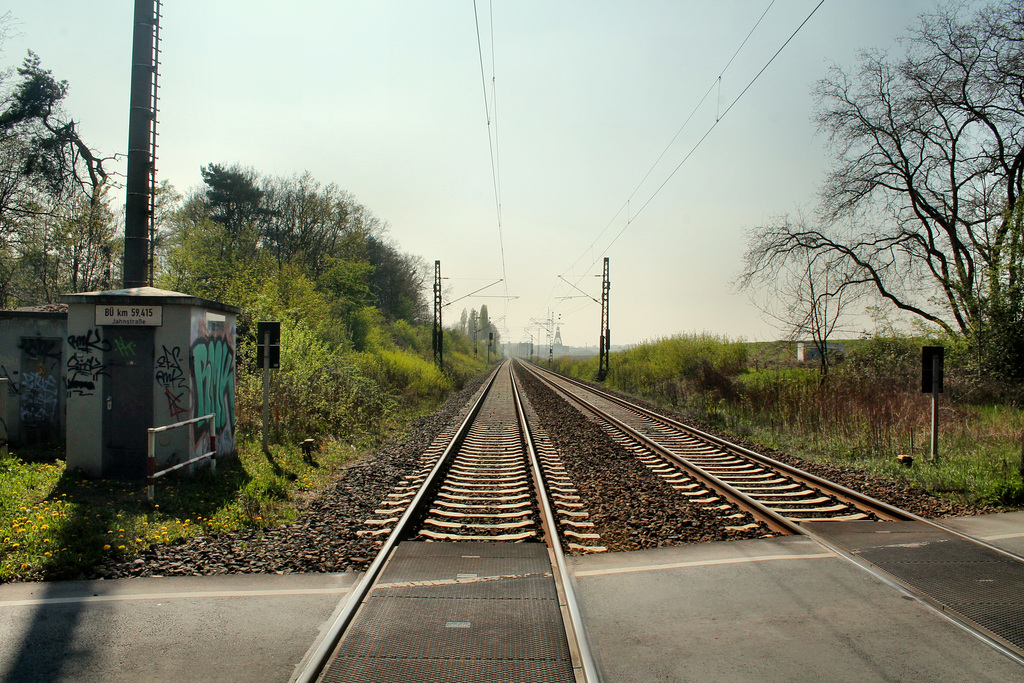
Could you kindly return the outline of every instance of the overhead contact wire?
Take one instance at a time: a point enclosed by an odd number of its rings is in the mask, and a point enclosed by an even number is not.
[[[633,220],[636,219],[686,162],[710,134],[753,85],[792,40],[813,16],[820,7],[824,4],[825,0],[821,0],[814,8],[739,94],[722,113],[663,182],[633,216]],[[604,250],[602,257],[610,249],[630,225],[631,222],[626,224]]]
[[[503,237],[500,194],[500,175],[498,167],[497,142],[497,125],[496,96],[492,96],[492,102],[488,104],[486,75],[484,63],[477,4],[474,0],[473,5],[483,95],[488,135],[488,142],[491,165],[493,191],[494,191],[500,255],[502,266],[502,277],[506,298],[508,291],[506,265]],[[493,6],[489,6],[491,11],[490,25],[491,29],[492,80],[492,94],[495,89],[493,34]],[[491,110],[494,106],[494,131],[492,136],[492,119]]]
[[[720,102],[722,78],[777,0],[771,0],[743,40],[672,138],[617,212],[584,252],[563,274],[567,273],[573,269],[580,259],[586,256],[587,251],[592,251],[600,239],[623,211],[629,207],[631,201],[659,164],[697,112],[713,91],[718,90],[718,97]],[[627,215],[626,225],[605,249],[598,258],[594,258],[584,273],[577,281],[581,281],[601,257],[605,255],[618,238],[629,226],[686,161],[709,134],[710,128],[693,148],[641,208],[631,216]],[[719,114],[720,106],[716,106],[715,126],[736,103],[813,15],[825,0],[821,0],[787,40],[725,111]]]

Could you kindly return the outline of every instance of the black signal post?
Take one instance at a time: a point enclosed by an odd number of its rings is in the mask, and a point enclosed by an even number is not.
[[[435,363],[439,369],[443,369],[443,342],[442,309],[441,269],[440,260],[435,260],[434,305],[433,328],[432,344]]]
[[[268,452],[270,370],[280,368],[280,321],[258,321],[257,326],[257,363],[263,368],[263,381],[262,442],[264,453]]]
[[[922,393],[932,393],[932,411],[930,461],[935,462],[938,457],[939,400],[939,394],[943,391],[944,355],[944,347],[938,346],[923,346],[922,351]]]
[[[599,352],[599,362],[598,381],[602,381],[606,378],[609,368],[610,339],[609,316],[609,297],[610,289],[609,266],[609,258],[605,256],[603,264],[603,271],[602,294],[601,304],[602,308],[601,317],[601,330]]]

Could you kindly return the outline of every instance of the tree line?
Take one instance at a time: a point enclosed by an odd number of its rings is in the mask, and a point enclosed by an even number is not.
[[[150,274],[154,286],[242,306],[241,334],[257,316],[303,318],[326,339],[359,349],[377,322],[422,322],[428,311],[423,289],[428,273],[422,258],[404,253],[387,236],[388,225],[336,184],[317,181],[308,172],[287,177],[267,176],[240,164],[211,163],[201,168],[202,183],[183,196],[165,182],[157,188]],[[64,104],[70,86],[43,68],[39,57],[30,52],[18,69],[0,76],[0,308],[57,303],[61,294],[120,288],[124,212],[112,204],[118,177],[109,170],[118,154],[104,155],[89,146]]]
[[[240,165],[209,164],[201,169],[203,184],[188,196],[169,200],[176,208],[168,212],[159,230],[156,254],[156,285],[246,307],[241,323],[246,326],[249,317],[269,314],[268,305],[307,323],[332,341],[347,341],[360,349],[374,320],[421,322],[428,316],[424,290],[428,269],[422,258],[404,253],[387,237],[387,224],[334,183],[323,184],[307,173],[286,177],[265,176]]]
[[[0,268],[0,306],[7,307],[55,302],[61,293],[108,288],[118,276],[119,262],[118,212],[111,207],[110,191],[114,183],[109,169],[116,155],[104,156],[89,146],[82,138],[78,123],[66,112],[64,105],[69,83],[55,79],[51,72],[42,67],[40,58],[30,51],[16,72],[0,72]],[[0,38],[9,21],[9,15],[0,18]]]
[[[487,305],[482,305],[478,311],[474,308],[462,310],[458,323],[454,324],[450,329],[463,333],[472,346],[475,354],[477,354],[482,345],[485,350],[489,343],[496,354],[500,352],[501,339],[499,330],[490,319]]]

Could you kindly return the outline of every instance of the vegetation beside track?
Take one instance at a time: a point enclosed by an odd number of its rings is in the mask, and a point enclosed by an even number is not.
[[[1011,506],[1024,506],[1024,484],[1021,476],[1023,415],[1018,388],[981,378],[972,368],[972,360],[957,342],[895,336],[864,339],[848,343],[845,357],[835,362],[824,380],[816,365],[795,362],[795,343],[752,344],[707,334],[681,335],[644,344],[612,355],[606,386],[683,413],[696,420],[798,456],[862,469],[966,503]],[[920,393],[921,344],[947,344],[945,390],[940,399],[939,458],[930,463],[931,396]],[[597,375],[597,359],[583,361],[557,360],[555,369],[587,380]],[[903,466],[896,456],[913,455],[912,467]]]
[[[238,457],[219,460],[215,473],[203,466],[192,475],[158,479],[154,503],[149,503],[145,483],[89,479],[67,470],[60,450],[17,449],[0,459],[0,581],[74,579],[111,557],[128,561],[152,544],[168,544],[189,537],[276,525],[296,520],[305,499],[332,483],[341,467],[388,436],[399,434],[418,416],[435,409],[449,392],[485,370],[460,337],[449,339],[450,372],[442,375],[417,350],[395,345],[354,358],[333,358],[348,365],[316,367],[316,355],[286,331],[282,354],[282,370],[275,380],[277,394],[269,454],[262,453],[260,426],[262,387],[254,373],[240,373],[238,393]],[[309,460],[304,457],[298,443],[307,436],[316,436],[317,447]],[[349,403],[331,402],[347,389],[354,395]],[[324,381],[324,375],[347,382],[343,387]],[[429,337],[430,329],[413,331]]]

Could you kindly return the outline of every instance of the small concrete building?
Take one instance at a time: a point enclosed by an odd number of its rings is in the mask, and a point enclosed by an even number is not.
[[[48,305],[0,311],[0,378],[8,378],[6,408],[0,415],[0,434],[6,429],[6,438],[12,446],[42,446],[61,443],[64,437],[64,421],[63,346],[67,333],[67,313],[64,305]]]
[[[175,464],[209,451],[210,433],[215,433],[218,456],[234,452],[236,320],[239,308],[175,292],[140,286],[140,288],[63,295],[62,302],[67,303],[67,334],[64,345],[67,430],[67,468],[79,469],[92,476],[138,478],[146,474],[147,429],[214,413],[213,424],[206,421],[158,434],[156,449],[157,466]]]

